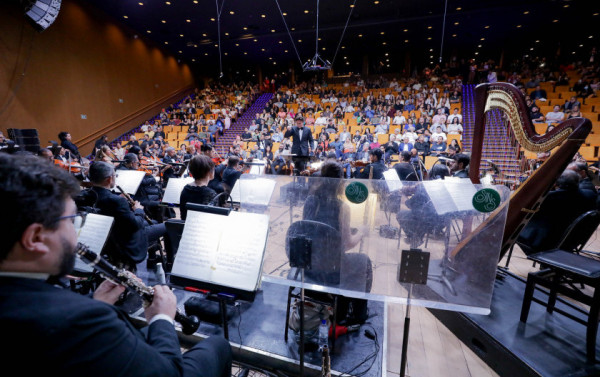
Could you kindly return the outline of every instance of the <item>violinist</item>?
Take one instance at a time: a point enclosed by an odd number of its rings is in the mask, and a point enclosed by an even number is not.
[[[383,153],[379,147],[370,151],[369,152],[370,163],[367,165],[357,170],[355,174],[355,178],[372,179],[378,180],[383,178],[383,174],[387,169],[384,163],[383,158]]]
[[[169,178],[178,177],[172,164],[176,164],[176,150],[172,147],[166,147],[165,154],[162,162],[167,165],[162,170],[165,186]]]
[[[102,145],[97,151],[94,158],[94,161],[102,161],[110,163],[113,163],[113,160],[117,160],[115,156],[110,149],[108,145]]]

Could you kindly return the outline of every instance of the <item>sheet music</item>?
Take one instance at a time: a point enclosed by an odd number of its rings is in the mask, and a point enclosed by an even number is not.
[[[250,169],[249,174],[260,175],[264,174],[266,162],[261,160],[259,161],[255,161],[252,163],[259,163],[262,165],[252,165]]]
[[[244,204],[264,205],[268,205],[275,187],[277,181],[264,178],[258,178],[256,179],[238,179],[233,188],[231,193],[232,201]]]
[[[432,181],[423,181],[422,184],[429,196],[433,204],[437,214],[439,215],[461,211],[468,211],[473,210],[472,199],[476,192],[475,186],[469,181],[457,182],[441,180],[436,180]]]
[[[78,235],[78,241],[88,246],[90,250],[100,255],[110,232],[114,219],[113,217],[90,213],[86,216],[86,220]],[[88,272],[92,272],[93,268],[78,258],[76,260],[75,269],[78,270]]]
[[[180,199],[181,193],[184,187],[188,184],[195,181],[191,176],[187,178],[172,178],[168,180],[167,186],[163,195],[162,203],[176,204],[180,204]]]
[[[259,284],[268,230],[268,215],[239,212],[231,212],[229,216],[213,214],[189,210],[178,251],[176,255],[172,270],[172,274],[190,279],[253,292]],[[231,233],[235,230],[236,235],[232,238]]]
[[[135,195],[146,173],[142,171],[130,170],[116,170],[116,186],[120,186],[125,192],[131,195]]]
[[[402,188],[402,182],[399,177],[395,169],[389,169],[383,173],[388,189],[390,192],[398,190]]]

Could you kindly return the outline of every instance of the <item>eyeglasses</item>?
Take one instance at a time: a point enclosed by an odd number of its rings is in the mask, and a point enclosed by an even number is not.
[[[77,212],[79,213],[73,215],[63,216],[57,218],[53,221],[60,221],[66,219],[71,219],[72,222],[76,230],[80,230],[83,226],[85,223],[87,212]]]

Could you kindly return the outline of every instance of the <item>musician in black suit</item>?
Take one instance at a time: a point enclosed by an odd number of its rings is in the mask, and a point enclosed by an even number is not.
[[[361,178],[368,179],[370,174],[371,168],[373,172],[371,179],[378,180],[383,178],[383,174],[387,169],[382,159],[383,153],[379,148],[369,151],[370,163],[360,170],[355,174],[356,178]]]
[[[286,138],[292,137],[292,146],[291,153],[296,155],[293,159],[295,165],[295,169],[300,172],[304,170],[307,162],[312,151],[312,147],[314,142],[311,130],[304,126],[304,118],[299,114],[295,119],[296,126],[288,126],[284,136]]]
[[[72,159],[80,160],[81,157],[77,147],[71,140],[71,136],[70,133],[63,131],[58,134],[58,138],[59,138],[61,142],[61,146],[67,150]]]
[[[395,169],[401,181],[418,181],[418,176],[416,170],[413,165],[410,161],[412,156],[410,152],[404,150],[401,154],[402,161],[394,165],[394,169]]]
[[[164,220],[160,208],[160,200],[162,195],[162,191],[160,186],[152,174],[146,174],[142,180],[138,189],[133,198],[134,200],[139,201],[150,217],[160,222]],[[115,169],[120,170],[139,170],[140,166],[139,156],[143,156],[141,149],[137,147],[132,147],[124,157],[124,163],[122,163]]]
[[[470,161],[470,157],[465,154],[460,153],[455,155],[454,160],[450,168],[453,177],[464,178],[469,178],[469,172],[468,170]]]
[[[228,160],[227,166],[222,174],[222,183],[225,184],[226,191],[230,193],[238,179],[239,179],[242,173],[240,166],[240,159],[236,156],[231,156]]]
[[[162,163],[166,164],[171,166],[169,167],[165,166],[163,172],[164,184],[166,188],[167,180],[171,178],[177,177],[173,164],[177,164],[176,157],[176,153],[175,148],[171,147],[166,148]]]
[[[572,170],[567,169],[562,174],[557,181],[557,189],[549,192],[536,213],[527,224],[519,235],[517,241],[526,245],[532,252],[549,250],[557,247],[565,231],[579,215],[596,208],[595,199],[587,195],[579,187],[579,177],[577,173]]]
[[[111,164],[104,162],[95,162],[90,166],[89,177],[93,187],[88,191],[81,194],[82,198],[78,203],[89,203],[100,211],[100,214],[113,217],[114,223],[110,235],[110,240],[107,244],[107,254],[125,266],[133,269],[135,265],[145,260],[148,253],[149,243],[157,242],[161,236],[166,234],[165,224],[149,224],[144,218],[145,213],[143,207],[139,202],[135,201],[132,209],[127,199],[110,191],[115,187],[115,170]],[[156,262],[156,256],[151,255],[147,263],[152,264]]]
[[[100,284],[91,298],[46,282],[49,276],[57,278],[70,273],[75,261],[75,247],[77,240],[77,231],[83,224],[84,217],[77,214],[73,198],[79,191],[79,183],[66,172],[49,164],[43,164],[34,156],[13,156],[0,153],[0,196],[11,215],[0,217],[0,225],[5,233],[0,242],[0,329],[4,341],[11,345],[3,350],[3,359],[18,367],[20,375],[39,376],[51,373],[62,377],[79,376],[186,376],[229,377],[231,372],[231,350],[227,341],[220,337],[210,337],[183,354],[173,324],[176,308],[176,298],[167,286],[155,286],[152,304],[143,310],[149,325],[140,331],[129,320],[125,312],[113,306],[125,289],[108,281]]]

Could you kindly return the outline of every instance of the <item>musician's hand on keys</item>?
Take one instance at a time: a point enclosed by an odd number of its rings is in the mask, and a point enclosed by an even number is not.
[[[145,317],[147,321],[150,321],[155,315],[160,314],[164,314],[168,315],[171,319],[175,318],[177,303],[176,298],[174,294],[167,285],[157,285],[153,287],[154,291],[153,299],[151,305],[145,309]]]
[[[97,287],[93,295],[94,300],[95,299],[112,305],[116,303],[120,296],[126,289],[124,286],[116,284],[108,280],[105,280]]]
[[[137,201],[135,201],[134,204],[134,209],[133,207],[134,211],[136,209],[144,209],[144,207]]]

